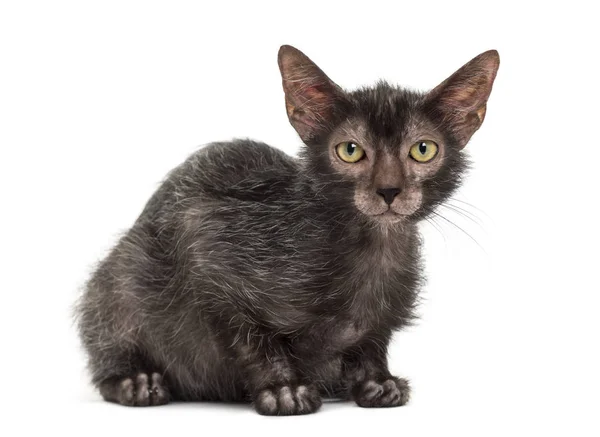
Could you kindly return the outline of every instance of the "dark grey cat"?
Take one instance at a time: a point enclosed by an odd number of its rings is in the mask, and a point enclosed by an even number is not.
[[[90,278],[77,310],[81,337],[88,354],[92,379],[106,400],[134,406],[161,405],[173,400],[253,401],[258,413],[269,415],[309,414],[320,408],[322,396],[354,399],[362,407],[390,407],[403,405],[409,400],[409,384],[388,371],[386,353],[392,332],[411,322],[421,278],[417,224],[455,191],[468,164],[461,150],[482,123],[499,62],[498,52],[492,50],[479,55],[429,93],[419,93],[380,83],[374,87],[345,93],[303,54],[288,45],[278,52],[288,117],[305,144],[300,157],[295,159],[265,144],[246,140],[213,144],[198,151],[172,172],[150,200],[139,218]]]

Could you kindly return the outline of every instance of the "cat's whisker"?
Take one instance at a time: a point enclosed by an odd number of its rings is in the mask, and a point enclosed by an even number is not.
[[[459,230],[470,239],[487,255],[488,255],[487,251],[484,248],[475,238],[461,227],[459,226],[451,220],[444,216],[434,211],[431,213],[447,222]]]
[[[467,207],[471,208],[475,210],[479,213],[483,214],[486,218],[491,219],[491,217],[484,211],[468,202],[464,201],[460,199],[452,197],[449,201],[450,202],[454,202],[454,201],[462,203],[465,207]]]
[[[442,205],[449,207],[451,207],[463,213],[468,215],[475,220],[479,221],[478,222],[483,224],[484,220],[481,218],[475,213],[461,206],[455,204],[451,201],[447,201]]]
[[[468,220],[478,226],[480,229],[484,230],[483,222],[477,218],[473,218],[473,217],[464,212],[459,209],[457,209],[453,206],[443,204],[439,206],[445,208],[458,216],[462,217]]]
[[[447,242],[447,240],[445,235],[443,232],[441,227],[435,222],[434,218],[430,217],[425,217],[425,219],[442,237],[445,243]]]

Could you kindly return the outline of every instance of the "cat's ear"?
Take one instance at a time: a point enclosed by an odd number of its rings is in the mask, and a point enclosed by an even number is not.
[[[305,143],[309,142],[328,130],[338,119],[346,103],[343,90],[327,77],[324,72],[305,55],[300,51],[288,45],[284,45],[279,49],[278,62],[282,77],[287,112],[290,122]]]
[[[500,62],[498,51],[491,50],[483,53],[473,59],[462,67],[447,79],[431,91],[426,97],[427,103],[436,113],[440,113],[444,121],[457,139],[461,148],[465,146],[473,134],[481,125],[485,117],[487,103]]]

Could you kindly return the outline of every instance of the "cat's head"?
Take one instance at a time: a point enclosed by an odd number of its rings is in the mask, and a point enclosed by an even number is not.
[[[290,46],[282,46],[279,53],[279,64],[282,75],[286,106],[289,119],[306,146],[302,152],[308,171],[317,184],[322,184],[322,192],[341,208],[350,205],[370,220],[383,223],[391,223],[424,217],[456,190],[469,162],[461,151],[484,120],[488,100],[499,64],[499,54],[493,50],[481,54],[466,64],[434,89],[424,94],[392,86],[382,82],[373,87],[347,92],[343,90],[332,81],[305,54]]]

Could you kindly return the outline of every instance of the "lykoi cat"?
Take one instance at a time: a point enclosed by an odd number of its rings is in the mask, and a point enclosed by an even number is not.
[[[487,103],[500,61],[497,51],[488,51],[476,57],[431,91],[422,94],[380,82],[376,86],[347,93],[334,83],[305,55],[291,46],[282,46],[279,55],[287,115],[304,144],[299,157],[291,157],[263,143],[246,140],[212,144],[197,151],[169,174],[134,224],[92,274],[77,308],[80,336],[88,355],[92,380],[105,400],[132,406],[160,405],[172,401],[218,400],[252,402],[261,415],[309,414],[319,409],[324,397],[351,399],[363,407],[392,407],[404,405],[409,399],[409,382],[389,372],[386,353],[391,334],[413,320],[417,293],[423,281],[417,223],[427,217],[457,189],[469,164],[462,150],[484,120]]]

